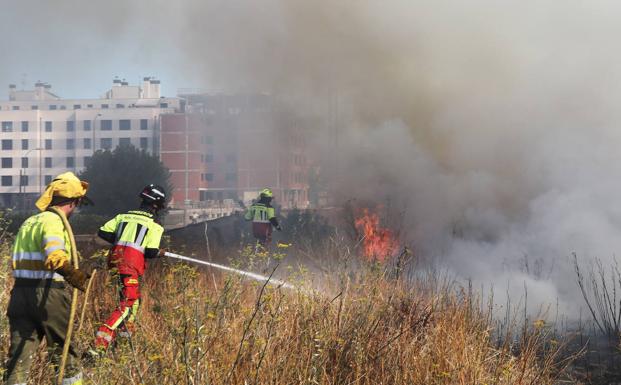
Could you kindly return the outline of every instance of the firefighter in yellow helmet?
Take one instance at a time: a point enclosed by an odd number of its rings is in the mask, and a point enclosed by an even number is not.
[[[272,189],[266,188],[260,192],[259,199],[248,208],[245,214],[245,220],[252,222],[253,235],[262,246],[267,247],[271,241],[272,227],[276,228],[279,231],[281,231],[281,227],[275,215],[275,211],[271,204],[273,197]]]
[[[89,276],[87,273],[73,267],[71,263],[71,245],[68,231],[64,227],[61,215],[69,217],[80,204],[90,202],[86,195],[89,183],[79,180],[71,171],[59,175],[50,183],[35,204],[41,212],[28,218],[21,226],[15,240],[12,257],[14,283],[7,311],[10,328],[10,344],[6,366],[5,378],[6,384],[26,384],[30,367],[42,338],[46,340],[50,358],[57,369],[65,340],[69,319],[71,300],[70,291],[64,290],[67,283],[83,291]],[[71,345],[64,377],[62,383],[67,385],[83,383],[76,353]],[[50,207],[55,207],[59,212],[50,211]]]

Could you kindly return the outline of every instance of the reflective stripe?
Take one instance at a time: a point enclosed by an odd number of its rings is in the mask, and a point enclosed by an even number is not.
[[[40,260],[44,261],[45,257],[43,253],[39,252],[25,252],[21,251],[23,252],[17,252],[13,253],[13,260]]]
[[[45,262],[40,260],[16,260],[18,261],[13,261],[13,269],[16,270],[28,270],[32,271],[39,270],[48,270],[45,265]]]
[[[102,338],[108,342],[111,342],[113,337],[109,334],[105,332],[101,331],[99,331],[96,333],[96,337],[98,338]],[[108,327],[107,325],[104,326]]]
[[[56,236],[45,236],[47,237],[43,237],[41,246],[44,247],[45,247],[46,244],[53,241],[58,242],[64,246],[65,242],[63,238]]]
[[[129,247],[141,252],[144,253],[144,247],[143,247],[136,243],[127,241],[119,241],[115,244],[118,246],[120,246]]]
[[[135,241],[136,244],[138,245],[142,245],[144,238],[148,229],[146,226],[141,226],[141,229]]]
[[[124,222],[120,223],[117,229],[116,236],[116,240],[121,239],[121,238],[123,231],[127,224],[127,222]]]
[[[20,270],[13,270],[13,277],[17,278],[38,279],[53,279],[57,281],[62,281],[64,280],[62,276],[52,271],[30,270],[18,269]]]
[[[111,330],[115,330],[124,320],[129,314],[130,308],[128,307],[126,307],[120,317],[115,321],[113,325],[109,326],[109,327]]]
[[[72,377],[68,378],[63,378],[62,383],[62,385],[72,385],[81,384],[82,382],[82,374],[80,371],[79,373]]]
[[[53,252],[59,250],[63,250],[65,249],[64,244],[62,245],[56,245],[45,248],[45,252],[46,256],[48,256]]]

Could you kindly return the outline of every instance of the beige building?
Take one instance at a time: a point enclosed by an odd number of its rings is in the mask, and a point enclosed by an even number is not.
[[[160,81],[152,78],[144,78],[142,84],[133,86],[122,80],[115,79],[110,90],[100,98],[88,99],[63,99],[53,93],[50,85],[38,81],[33,90],[18,90],[10,84],[8,101],[0,101],[0,207],[28,207],[36,195],[41,191],[54,175],[69,170],[77,173],[83,169],[94,152],[100,149],[112,149],[121,144],[131,144],[152,153],[159,153],[160,114],[180,112],[184,109],[180,98],[169,98],[160,96]]]

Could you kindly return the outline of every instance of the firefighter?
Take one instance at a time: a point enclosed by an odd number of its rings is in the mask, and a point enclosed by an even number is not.
[[[145,258],[149,259],[163,256],[165,251],[159,247],[163,232],[163,227],[156,222],[158,214],[165,206],[166,197],[163,187],[151,184],[144,188],[140,194],[141,204],[138,210],[134,210],[118,215],[103,225],[98,232],[99,236],[113,245],[108,258],[108,267],[118,280],[119,294],[120,298],[118,306],[96,332],[95,349],[89,349],[88,354],[93,358],[101,357],[117,334],[130,336],[140,302],[140,278],[143,274],[146,266]]]
[[[249,207],[246,212],[244,218],[248,221],[252,221],[253,235],[261,246],[266,247],[271,243],[272,227],[276,228],[279,231],[281,231],[281,227],[275,215],[275,211],[271,204],[273,197],[273,193],[271,189],[265,187],[260,193],[258,200]]]
[[[30,366],[42,339],[46,340],[50,359],[57,371],[65,339],[70,315],[71,297],[70,292],[65,289],[67,283],[83,291],[88,280],[89,274],[72,266],[71,257],[70,229],[65,228],[61,216],[70,217],[80,204],[90,202],[86,195],[89,183],[79,180],[71,171],[59,175],[52,180],[35,204],[41,212],[26,219],[20,228],[15,240],[12,257],[14,283],[7,311],[10,329],[10,343],[5,378],[7,384],[26,384]],[[66,385],[83,383],[76,352],[71,344],[62,383]],[[50,211],[52,206],[61,213]]]

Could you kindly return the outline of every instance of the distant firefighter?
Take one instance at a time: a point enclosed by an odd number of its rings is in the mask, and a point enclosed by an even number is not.
[[[248,208],[245,214],[245,220],[252,222],[253,235],[263,247],[267,247],[271,243],[272,226],[281,232],[281,227],[275,215],[275,211],[271,204],[273,197],[273,192],[268,187],[260,192],[259,199]]]

